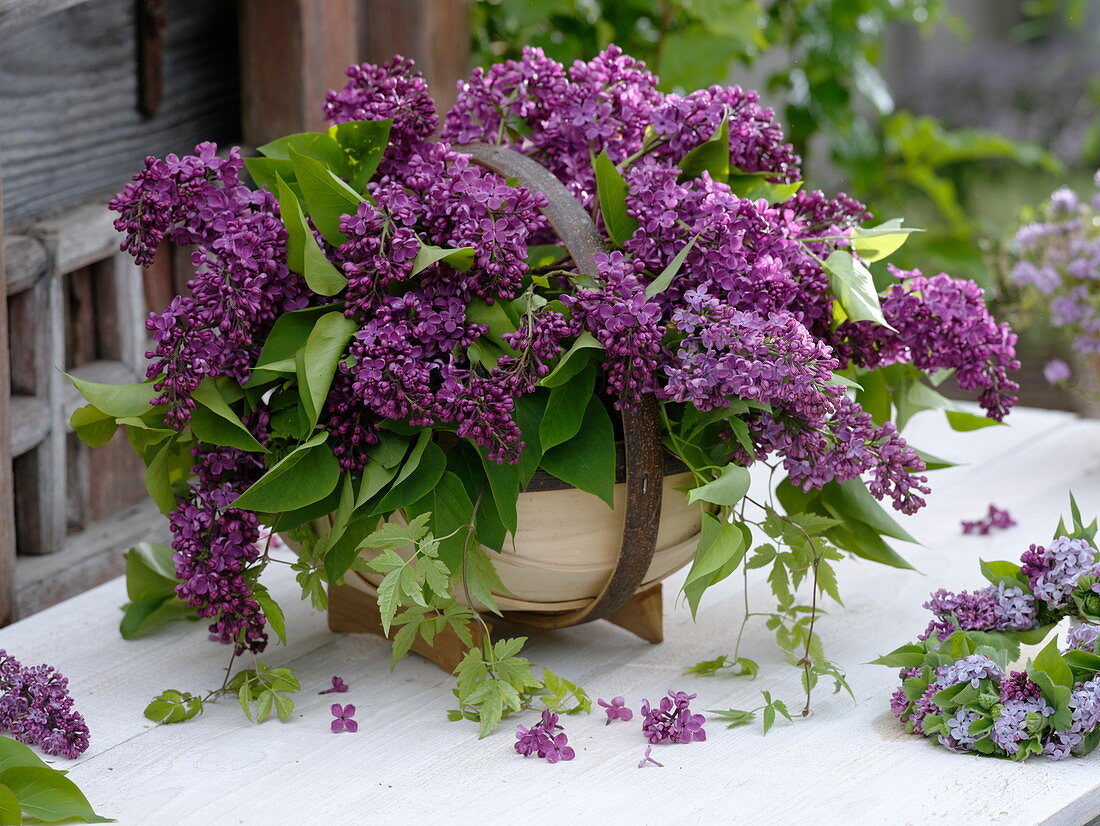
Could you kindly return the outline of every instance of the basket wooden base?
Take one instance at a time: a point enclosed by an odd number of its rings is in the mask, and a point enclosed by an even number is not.
[[[347,585],[336,585],[331,588],[329,594],[328,624],[330,629],[337,632],[368,633],[384,637],[380,614],[375,596],[363,590]],[[652,643],[663,641],[663,609],[662,586],[659,582],[637,593],[623,606],[605,619]],[[410,650],[451,673],[465,654],[465,646],[451,629],[447,628],[437,636],[431,646],[418,636]],[[483,614],[491,625],[526,634],[539,630],[508,619],[508,614],[502,619],[491,614]],[[475,642],[479,642],[480,630],[476,627],[471,629]]]

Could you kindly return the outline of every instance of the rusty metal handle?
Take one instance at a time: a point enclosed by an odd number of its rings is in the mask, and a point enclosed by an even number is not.
[[[506,619],[520,624],[549,628],[564,627],[602,618],[614,613],[632,597],[644,580],[655,551],[662,499],[664,464],[657,401],[652,395],[646,395],[633,407],[622,411],[626,471],[627,501],[622,541],[614,570],[600,593],[583,608],[555,614],[507,612]],[[543,194],[548,202],[543,212],[569,252],[578,270],[598,279],[595,254],[605,251],[604,242],[593,222],[582,206],[556,177],[536,161],[511,149],[482,143],[455,146],[457,151],[468,154],[480,165]]]

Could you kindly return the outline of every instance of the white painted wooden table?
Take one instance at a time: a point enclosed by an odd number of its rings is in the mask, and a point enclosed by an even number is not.
[[[268,651],[268,663],[291,665],[303,683],[294,715],[287,723],[249,724],[231,700],[184,724],[158,727],[141,717],[145,703],[163,688],[203,691],[220,683],[225,651],[193,624],[176,624],[140,641],[124,642],[116,632],[125,585],[119,579],[0,631],[0,644],[27,663],[50,662],[64,672],[92,731],[90,750],[69,768],[99,812],[127,824],[297,824],[481,822],[924,824],[928,823],[1081,824],[1100,814],[1100,754],[1055,764],[1039,758],[1025,764],[960,756],[903,733],[886,708],[896,677],[894,670],[862,664],[914,637],[928,619],[920,604],[935,587],[963,588],[980,584],[978,557],[1016,559],[1028,543],[1049,538],[1072,487],[1087,514],[1100,513],[1100,423],[1025,408],[1012,414],[1012,425],[960,435],[947,429],[938,415],[921,414],[906,432],[914,445],[966,465],[934,473],[931,505],[905,524],[926,547],[904,549],[923,575],[856,561],[843,563],[840,580],[847,607],[834,609],[820,626],[828,653],[846,667],[858,701],[822,692],[811,720],[779,723],[765,739],[757,725],[731,730],[711,723],[707,742],[653,748],[665,768],[635,768],[646,746],[636,722],[604,726],[602,714],[564,719],[577,759],[554,766],[512,751],[514,725],[533,721],[533,714],[511,719],[493,736],[478,742],[473,724],[447,722],[452,677],[411,656],[390,673],[388,645],[372,637],[336,635],[296,598],[286,566],[272,566],[270,588],[287,610],[290,646]],[[547,635],[528,645],[531,659],[581,683],[594,698],[624,694],[633,708],[674,688],[699,693],[698,708],[755,707],[761,688],[798,705],[796,671],[781,664],[766,628],[751,625],[743,651],[764,667],[758,679],[682,677],[681,667],[731,650],[741,610],[740,581],[735,576],[705,596],[697,624],[670,597],[680,580],[666,584],[666,643],[653,647],[604,622]],[[962,536],[959,520],[981,516],[990,501],[1011,510],[1020,526],[988,537]],[[359,733],[330,734],[329,705],[336,700],[358,706]],[[351,686],[347,694],[318,696],[336,674]],[[765,607],[769,598],[762,581],[749,590],[756,606]]]

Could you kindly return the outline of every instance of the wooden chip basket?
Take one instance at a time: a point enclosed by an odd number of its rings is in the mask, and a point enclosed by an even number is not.
[[[569,486],[540,470],[517,500],[518,529],[501,554],[487,550],[509,593],[498,597],[504,620],[486,613],[487,621],[537,628],[559,628],[604,618],[653,643],[663,639],[661,580],[691,561],[698,539],[701,515],[698,505],[689,505],[680,489],[690,481],[690,474],[662,450],[657,401],[649,395],[622,413],[623,439],[614,510],[597,497]],[[544,213],[562,240],[579,271],[596,277],[595,255],[605,249],[598,231],[581,205],[552,174],[535,161],[510,149],[484,144],[457,147],[485,167],[547,196]],[[343,585],[331,587],[328,625],[335,631],[382,633],[375,588],[379,580],[350,571]],[[419,638],[411,649],[451,671],[465,650],[453,633],[443,632],[430,647]]]

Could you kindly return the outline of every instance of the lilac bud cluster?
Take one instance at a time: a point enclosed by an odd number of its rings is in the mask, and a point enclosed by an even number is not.
[[[1098,190],[1088,202],[1064,187],[1053,193],[1044,210],[1043,220],[1024,225],[1015,235],[1016,261],[1011,273],[1012,280],[1029,294],[1032,301],[1045,307],[1054,326],[1063,329],[1071,337],[1074,350],[1087,354],[1100,353],[1100,307],[1096,285],[1100,277],[1100,171],[1094,179]],[[1048,380],[1055,382],[1067,380],[1069,371],[1064,362],[1056,359],[1057,365],[1049,371]]]
[[[0,648],[0,729],[21,743],[38,746],[47,754],[75,759],[88,748],[89,730],[82,715],[73,709],[73,700],[68,691],[68,680],[52,667],[44,664],[32,667],[24,667],[12,656]]]
[[[927,279],[917,270],[903,271],[891,267],[893,274],[904,281],[891,287],[882,301],[883,314],[890,328],[868,322],[845,322],[837,332],[843,339],[839,352],[861,366],[870,367],[898,363],[910,363],[926,373],[950,368],[960,389],[978,392],[979,402],[991,418],[1002,421],[1016,401],[1017,383],[1008,378],[1008,372],[1020,369],[1015,353],[1016,336],[1005,323],[998,324],[986,309],[982,290],[972,281],[952,278],[943,273]]]
[[[666,697],[661,698],[657,706],[651,706],[648,700],[644,700],[641,708],[643,733],[650,743],[687,743],[706,740],[706,733],[704,729],[705,717],[701,714],[692,714],[689,702],[698,695],[677,691],[670,691]]]

